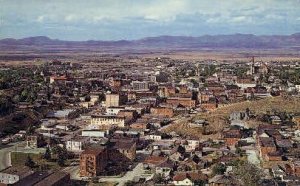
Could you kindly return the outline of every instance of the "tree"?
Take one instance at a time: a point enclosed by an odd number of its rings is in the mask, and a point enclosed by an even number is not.
[[[235,166],[233,171],[235,176],[242,181],[243,185],[248,186],[255,186],[259,185],[259,183],[262,177],[263,177],[263,173],[261,169],[260,169],[254,165],[245,161],[239,161],[237,164],[237,166]]]
[[[25,164],[25,166],[32,168],[35,166],[35,163],[29,155],[28,154]]]
[[[219,163],[215,165],[212,170],[214,175],[220,175],[224,174],[226,170],[226,167],[223,163]]]
[[[49,148],[47,145],[46,150],[43,156],[44,159],[49,160],[51,159],[51,153]]]
[[[63,166],[65,165],[65,159],[61,156],[59,154],[57,161],[58,165],[62,167]]]

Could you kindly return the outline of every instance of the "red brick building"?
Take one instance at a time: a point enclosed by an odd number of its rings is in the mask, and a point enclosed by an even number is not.
[[[192,108],[195,107],[196,103],[195,100],[190,99],[192,98],[185,98],[175,97],[171,97],[173,98],[168,98],[166,101],[166,103],[172,105],[174,107],[178,107],[176,106],[181,105],[188,108]]]
[[[100,175],[104,170],[107,164],[108,157],[106,149],[98,148],[94,148],[92,149],[88,149],[83,152],[82,153],[80,156],[80,176],[85,177],[92,177]]]
[[[155,107],[150,109],[151,114],[160,116],[171,117],[174,115],[173,109],[172,108],[164,107]]]

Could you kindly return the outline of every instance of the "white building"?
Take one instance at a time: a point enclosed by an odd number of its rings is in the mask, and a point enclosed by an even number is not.
[[[82,132],[82,136],[89,137],[105,137],[108,133],[109,135],[109,131],[95,130],[83,130]]]
[[[125,107],[107,107],[106,110],[106,114],[109,115],[117,115],[121,110],[125,110]]]
[[[30,168],[26,167],[21,167],[23,168],[17,167],[10,167],[0,172],[0,185],[8,185],[13,184],[26,177],[34,173]]]
[[[88,137],[76,137],[76,138],[68,140],[66,143],[66,149],[69,151],[75,152],[79,152],[83,151],[88,144],[89,144],[90,138]]]
[[[125,127],[125,117],[116,116],[112,115],[101,115],[99,116],[92,116],[91,121],[91,125],[94,126],[98,126],[100,128],[102,126],[110,126]]]

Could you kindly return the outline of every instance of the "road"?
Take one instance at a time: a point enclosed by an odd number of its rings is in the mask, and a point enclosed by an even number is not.
[[[118,186],[122,186],[125,185],[126,182],[134,180],[135,177],[143,177],[144,170],[143,169],[143,163],[139,163],[132,171],[128,171],[123,177],[117,178],[115,177],[111,178],[113,177],[109,178],[111,177],[100,178],[99,182],[118,182]]]
[[[79,165],[75,165],[77,166],[71,166],[67,167],[64,169],[62,170],[65,172],[70,173],[70,175],[71,179],[75,180],[79,180],[83,179],[79,176]]]

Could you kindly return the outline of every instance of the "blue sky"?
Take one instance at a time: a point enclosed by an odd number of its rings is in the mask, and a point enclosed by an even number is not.
[[[264,35],[284,34],[285,35],[300,32],[300,0],[79,0],[0,0],[0,38],[21,38],[31,36],[39,36],[43,35],[54,39],[73,40],[106,40],[137,39],[150,36],[169,35],[198,36],[209,34],[210,35],[242,33]]]

